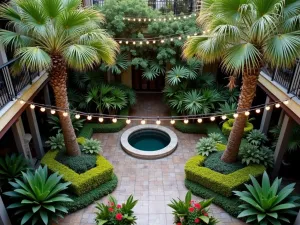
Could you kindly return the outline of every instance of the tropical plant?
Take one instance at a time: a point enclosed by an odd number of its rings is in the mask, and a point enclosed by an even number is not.
[[[21,179],[16,179],[15,182],[10,182],[11,186],[13,187],[13,191],[5,192],[4,194],[12,198],[14,203],[8,206],[8,209],[18,209],[15,213],[16,216],[21,219],[21,225],[29,222],[33,225],[38,224],[43,224],[47,225],[50,224],[51,220],[54,220],[59,217],[63,218],[63,214],[67,213],[67,209],[63,206],[62,206],[64,202],[69,202],[74,201],[65,194],[61,193],[66,190],[70,184],[69,182],[63,183],[61,182],[62,178],[58,173],[54,173],[48,176],[48,170],[46,166],[42,167],[41,166],[33,173],[29,171],[25,173],[23,171]]]
[[[223,89],[223,93],[221,93],[225,96],[224,97],[229,104],[236,104],[236,103],[238,100],[240,93],[240,91],[236,88],[231,89],[233,90],[227,89]]]
[[[182,66],[175,66],[169,71],[167,73],[166,79],[168,84],[172,86],[176,85],[183,81],[184,80],[192,80],[196,79],[197,75],[198,74],[191,70],[186,67]]]
[[[294,189],[295,184],[290,184],[281,189],[281,183],[282,179],[276,178],[272,184],[270,184],[270,180],[266,172],[263,175],[261,186],[258,182],[254,177],[250,175],[252,184],[245,184],[247,191],[234,191],[235,195],[239,197],[245,204],[238,206],[244,210],[238,215],[238,219],[239,218],[247,217],[247,223],[254,223],[260,225],[279,225],[283,224],[290,223],[289,216],[292,215],[296,217],[299,205],[296,201],[299,200],[299,197],[291,196]]]
[[[251,131],[246,137],[247,141],[251,144],[256,146],[260,146],[259,147],[265,144],[268,140],[267,136],[259,130],[255,129]]]
[[[203,156],[207,156],[212,153],[217,151],[216,144],[217,144],[215,140],[212,138],[200,138],[196,145],[196,149],[198,154]]]
[[[15,57],[19,59],[19,64],[30,71],[49,70],[50,84],[53,89],[57,107],[65,109],[68,111],[69,107],[66,82],[68,77],[67,68],[73,69],[81,71],[92,68],[103,61],[110,65],[114,65],[116,52],[118,51],[118,45],[101,27],[101,23],[105,22],[103,15],[91,8],[85,8],[81,7],[82,1],[78,0],[16,0],[12,0],[7,3],[0,6],[0,17],[9,21],[7,29],[14,28],[14,31],[1,29],[0,32],[0,43],[11,50],[15,50]],[[79,146],[76,141],[76,136],[69,116],[64,116],[62,111],[58,113],[62,127],[67,153],[70,155],[76,155],[80,154]]]
[[[50,148],[52,150],[61,150],[65,147],[64,138],[62,133],[57,133],[56,136],[53,136],[49,137],[49,140],[45,142]]]
[[[105,71],[109,71],[113,74],[119,75],[130,66],[129,56],[127,54],[123,53],[124,54],[118,54],[116,57],[115,63],[112,65],[108,65],[102,64],[100,68],[101,70]]]
[[[237,104],[235,103],[228,103],[226,100],[226,102],[219,104],[219,110],[218,110],[220,113],[224,113],[228,119],[232,119],[234,118],[233,115],[236,111],[237,107]]]
[[[102,147],[101,142],[95,139],[91,139],[93,138],[89,139],[86,139],[84,143],[82,144],[83,148],[82,147],[82,152],[86,154],[97,154],[101,153],[102,149]]]
[[[201,4],[201,10],[198,20],[200,24],[207,32],[202,35],[189,38],[186,42],[184,47],[183,54],[185,58],[198,57],[206,63],[213,63],[221,60],[222,67],[227,74],[231,75],[229,86],[232,89],[235,85],[235,76],[242,74],[242,83],[241,92],[238,105],[238,111],[244,111],[250,108],[255,95],[258,79],[263,63],[267,63],[272,67],[286,68],[294,66],[295,60],[299,55],[300,47],[300,41],[299,22],[300,6],[300,1],[272,0],[266,0],[262,1],[252,0],[247,1],[233,0],[226,0],[222,1],[214,0],[203,0]],[[247,116],[242,114],[237,118],[230,135],[227,147],[222,157],[223,161],[230,163],[236,161],[243,134],[243,130],[246,124]]]
[[[241,157],[242,163],[247,165],[252,164],[256,164],[263,165],[267,168],[269,167],[273,167],[274,161],[274,155],[273,151],[269,148],[264,146],[259,146],[248,143],[244,143],[246,144],[241,145],[239,155]]]
[[[222,143],[223,139],[223,136],[219,133],[213,132],[214,133],[210,133],[209,132],[208,137],[212,139],[217,143]]]
[[[53,127],[50,129],[59,133],[63,132],[62,131],[61,125],[59,117],[54,115],[50,115],[47,122]],[[75,131],[77,132],[83,127],[84,119],[76,119],[74,114],[71,114],[70,116],[72,125]]]
[[[136,95],[135,91],[131,88],[123,84],[114,84],[114,86],[120,88],[126,95],[127,101],[129,105],[130,106],[134,106],[136,103]]]
[[[188,191],[183,202],[181,199],[175,200],[173,199],[170,204],[167,205],[172,208],[174,211],[173,210],[174,220],[174,224],[187,225],[205,224],[210,225],[214,225],[218,222],[214,217],[210,216],[209,215],[209,207],[212,203],[212,199],[206,200],[201,201],[199,202],[192,200],[192,196],[191,191]]]
[[[96,210],[97,208],[98,212],[96,212],[96,219],[95,219],[98,225],[131,225],[136,224],[136,219],[137,219],[134,213],[133,209],[137,203],[137,200],[134,200],[132,195],[129,196],[125,203],[121,204],[118,204],[117,200],[112,196],[109,195],[109,201],[107,205],[103,203],[97,203]]]
[[[30,163],[21,155],[15,154],[11,154],[13,155],[6,155],[3,159],[1,156],[0,161],[0,184],[3,183],[7,183],[7,182],[12,180],[12,179],[20,177],[22,174],[22,172],[26,172],[29,168],[30,170]]]

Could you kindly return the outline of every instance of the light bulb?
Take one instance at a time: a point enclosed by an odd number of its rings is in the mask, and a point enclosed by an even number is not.
[[[149,23],[151,20],[152,19],[148,19]]]
[[[128,118],[126,121],[127,124],[130,124],[131,122],[130,118],[129,120]]]
[[[190,37],[190,35],[187,35],[188,40]]]
[[[146,19],[144,19],[144,22],[146,22]]]
[[[249,110],[248,112],[247,110],[245,113],[246,116],[249,116],[250,114]]]
[[[270,110],[270,106],[266,106],[265,108],[267,111]]]
[[[52,109],[50,112],[52,115],[55,114],[55,110]]]
[[[203,34],[206,34],[206,31],[203,31]]]
[[[232,116],[235,118],[239,117],[238,116],[238,114],[236,113]]]
[[[171,38],[170,41],[173,41],[173,38]]]
[[[112,120],[113,123],[116,123],[117,121],[116,117],[115,119],[114,117]]]
[[[260,113],[262,111],[260,109],[256,109],[256,113]]]
[[[281,107],[280,106],[280,104],[278,103],[274,106],[277,108]]]
[[[32,109],[36,108],[35,107],[35,105],[31,104],[30,107]]]
[[[88,117],[87,115],[87,120],[91,120],[92,118],[92,116],[90,114]]]
[[[123,20],[127,19],[123,17]]]
[[[134,17],[133,21],[137,20],[135,19]]]
[[[119,44],[122,44],[122,41],[119,41]]]
[[[210,31],[208,28],[207,32],[211,32]]]
[[[289,103],[288,99],[287,101],[286,99],[283,103],[286,105]]]
[[[141,20],[139,17],[138,21],[140,22]]]
[[[130,42],[127,41],[124,43],[128,44]]]
[[[156,19],[152,19],[155,21],[156,21]]]
[[[181,19],[181,17],[178,17],[178,19]]]
[[[146,41],[146,44],[149,44],[149,41]]]
[[[153,43],[154,44],[157,42],[154,40]]]
[[[68,116],[68,114],[69,113],[65,112],[63,114],[64,117]]]
[[[183,38],[179,37],[178,36],[178,40],[181,40]]]
[[[137,42],[133,41],[133,45],[137,44],[135,43]]]
[[[20,104],[24,105],[25,103],[26,102],[22,100],[18,101],[20,102]]]
[[[159,21],[161,21],[161,18],[159,18]]]
[[[171,124],[175,124],[175,120],[173,118],[170,122]]]
[[[189,15],[189,17],[192,17],[192,15]]]
[[[132,19],[128,18],[128,22],[129,21]]]
[[[186,16],[185,16],[182,18],[186,19]]]
[[[161,123],[162,122],[158,119],[156,122],[157,125],[160,125]]]
[[[210,119],[211,121],[215,121],[215,117],[211,117]]]
[[[104,121],[103,117],[99,117],[98,121],[101,123]]]
[[[200,118],[198,119],[197,120],[198,123],[202,123],[203,120]]]
[[[164,43],[164,40],[161,40],[161,43]]]
[[[172,18],[169,18],[169,20],[172,20]]]
[[[76,114],[75,117],[76,119],[80,119],[80,115],[78,114]]]
[[[41,108],[40,109],[41,112],[45,112],[47,110],[43,107]]]
[[[164,18],[164,21],[166,21],[166,18]]]
[[[143,125],[147,122],[143,119],[141,121],[142,126]]]
[[[194,36],[197,36],[197,33],[194,33]]]
[[[175,17],[172,19],[176,20],[178,18]]]
[[[140,45],[144,44],[142,43],[144,42],[140,41]]]
[[[184,119],[184,123],[187,124],[188,124],[189,120],[188,119]]]
[[[221,118],[224,120],[227,118],[226,114],[225,116],[224,114]]]

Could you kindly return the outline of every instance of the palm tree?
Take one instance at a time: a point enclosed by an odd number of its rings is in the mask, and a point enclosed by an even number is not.
[[[225,72],[231,75],[230,80],[230,87],[234,87],[234,82],[237,75],[242,74],[242,85],[241,92],[238,104],[238,111],[244,111],[250,108],[256,92],[256,88],[261,68],[265,62],[274,67],[284,68],[293,66],[295,59],[299,56],[300,46],[300,33],[299,29],[300,11],[300,1],[292,0],[203,0],[198,21],[204,28],[205,34],[195,37],[190,38],[184,45],[183,56],[189,58],[196,56],[200,58],[207,63],[212,63],[217,61],[221,61],[221,65]],[[233,128],[229,137],[227,148],[222,157],[223,161],[230,163],[236,160],[242,138],[244,128],[247,117],[241,113],[235,121]]]
[[[0,29],[0,42],[5,46],[15,50],[15,57],[20,57],[19,63],[30,71],[36,71],[44,69],[49,70],[50,78],[50,83],[54,92],[57,107],[61,108],[68,111],[69,107],[66,82],[68,77],[67,68],[70,68],[81,71],[92,68],[103,60],[108,64],[113,64],[115,60],[115,54],[118,49],[118,45],[100,26],[104,19],[103,15],[96,11],[90,8],[81,8],[81,0],[12,0],[8,3],[0,6],[0,13],[1,17],[9,21],[7,30]],[[62,112],[58,112],[63,132],[66,149],[68,154],[73,156],[81,154],[76,140],[75,133],[69,116],[64,117]]]

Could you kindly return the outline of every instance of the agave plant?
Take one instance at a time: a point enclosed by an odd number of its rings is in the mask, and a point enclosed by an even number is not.
[[[268,140],[267,136],[259,130],[255,129],[253,130],[248,134],[246,138],[249,143],[253,145],[260,146],[261,146],[267,142]]]
[[[255,223],[259,225],[266,225],[270,224],[275,225],[279,225],[287,223],[290,223],[289,216],[292,215],[297,215],[297,210],[296,212],[298,206],[300,205],[295,202],[300,199],[299,197],[291,196],[292,191],[293,192],[295,184],[290,184],[285,187],[281,189],[281,183],[282,179],[276,178],[272,184],[270,184],[270,180],[266,172],[263,175],[261,186],[258,182],[254,177],[250,175],[252,184],[245,184],[248,191],[234,191],[235,195],[239,197],[245,204],[238,206],[244,210],[238,215],[238,219],[239,218],[247,217],[247,223]]]
[[[217,151],[216,144],[217,144],[215,140],[212,138],[201,138],[196,145],[196,149],[199,155],[205,156],[209,156],[209,154],[210,154]]]
[[[21,225],[31,222],[32,225],[39,224],[37,225],[43,224],[47,225],[50,224],[51,220],[55,219],[59,217],[63,218],[63,213],[67,213],[67,209],[63,206],[62,206],[64,202],[69,202],[74,201],[68,197],[68,195],[60,193],[67,189],[71,182],[61,183],[62,176],[58,175],[58,173],[55,173],[48,176],[48,170],[46,166],[42,167],[41,166],[33,173],[29,171],[25,173],[23,171],[21,179],[16,179],[15,182],[10,182],[11,186],[13,187],[13,191],[5,192],[4,194],[11,197],[15,203],[8,206],[8,209],[18,209],[15,213],[16,216],[21,219]]]
[[[6,155],[5,158],[0,158],[0,181],[4,182],[11,181],[12,179],[20,177],[22,174],[22,172],[26,172],[30,167],[30,163],[21,155],[13,154],[11,155]]]

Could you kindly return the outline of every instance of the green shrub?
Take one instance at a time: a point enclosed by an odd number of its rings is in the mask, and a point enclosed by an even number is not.
[[[223,141],[223,135],[219,133],[213,132],[214,133],[210,133],[209,132],[208,137],[212,139],[217,143],[222,143]]]
[[[218,151],[220,152],[215,152],[209,155],[205,160],[203,166],[217,172],[224,174],[229,174],[243,168],[244,166],[243,164],[239,162],[231,163],[226,163],[221,160],[222,154],[223,156],[223,151]]]
[[[267,136],[259,130],[255,129],[250,132],[249,133],[246,137],[247,140],[250,144],[258,146],[261,146],[267,142],[268,140]]]
[[[86,154],[100,154],[102,151],[102,146],[100,141],[95,139],[91,139],[93,138],[89,139],[85,139],[87,140],[83,143],[82,147],[83,146],[82,150],[81,151]]]
[[[90,191],[96,188],[100,185],[112,179],[113,173],[113,167],[103,156],[97,155],[96,167],[93,168],[85,172],[86,173],[79,174],[74,171],[66,166],[55,160],[56,154],[57,156],[58,151],[48,151],[45,155],[41,161],[41,163],[47,165],[50,170],[54,172],[58,172],[62,175],[64,180],[72,183],[70,186],[70,190],[77,195],[81,195]]]
[[[48,122],[48,124],[52,125],[52,129],[50,129],[59,133],[61,133],[62,129],[61,128],[60,120],[59,120],[58,116],[54,115],[50,115],[50,116],[47,122]],[[70,114],[71,122],[74,130],[77,132],[83,127],[83,122],[84,124],[85,119],[76,119],[74,114]]]
[[[16,182],[10,182],[13,188],[13,191],[5,192],[4,194],[12,198],[14,203],[8,206],[8,209],[18,209],[15,213],[21,220],[21,225],[30,221],[32,225],[37,224],[43,224],[48,225],[52,219],[56,219],[58,217],[62,217],[63,213],[67,213],[67,209],[60,205],[64,202],[72,201],[67,195],[62,193],[63,191],[67,189],[70,184],[69,182],[65,183],[61,182],[62,177],[55,173],[49,176],[47,166],[43,167],[39,167],[33,174],[29,171],[27,173],[23,173],[22,180],[16,179]]]
[[[81,145],[83,145],[85,143],[86,139],[87,138],[81,137],[79,137],[76,139],[78,144]]]
[[[245,204],[238,206],[244,210],[237,216],[240,218],[247,217],[247,223],[253,223],[261,225],[269,224],[278,225],[285,224],[290,222],[287,217],[291,215],[297,215],[299,205],[295,201],[299,200],[299,197],[292,197],[291,194],[294,190],[295,183],[289,185],[281,189],[281,183],[282,179],[276,178],[272,184],[270,184],[270,179],[265,171],[262,181],[262,185],[260,185],[256,179],[252,175],[251,177],[252,185],[245,185],[248,190],[243,192],[237,191],[234,192]]]
[[[244,183],[249,181],[249,174],[256,176],[260,175],[265,171],[265,167],[261,165],[250,165],[243,168],[227,175],[216,172],[208,168],[202,166],[205,160],[205,156],[194,156],[187,161],[185,165],[185,171],[186,179],[193,181],[202,185],[205,187],[209,188],[215,192],[219,193],[225,196],[231,196],[233,190],[239,189]]]
[[[231,131],[233,127],[234,119],[231,119],[227,120],[227,121],[223,123],[222,127],[222,131],[225,136],[229,136]],[[247,136],[253,129],[253,124],[249,122],[247,122],[245,127],[244,130],[244,136]]]
[[[255,145],[249,144],[251,143],[246,143],[240,147],[239,156],[241,157],[242,163],[246,164],[247,165],[254,164],[263,165],[267,168],[269,167],[273,167],[274,161],[274,154],[272,150],[264,146],[260,147]]]
[[[201,138],[196,145],[196,149],[198,154],[203,156],[207,156],[213,152],[216,152],[217,150],[216,145],[217,143],[211,138]]]
[[[45,142],[50,148],[52,150],[61,150],[63,149],[65,145],[64,142],[64,138],[62,133],[57,133],[56,136],[49,137],[49,140]]]
[[[95,155],[88,155],[82,154],[79,156],[69,156],[64,153],[66,152],[59,152],[56,157],[55,159],[59,162],[67,166],[74,171],[79,174],[83,173],[96,166],[96,162],[97,158]]]

